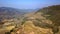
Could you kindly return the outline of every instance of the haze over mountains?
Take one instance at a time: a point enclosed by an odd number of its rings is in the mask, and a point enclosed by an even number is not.
[[[56,5],[52,6],[49,6],[38,10],[38,9],[33,10],[33,9],[26,10],[24,9],[18,9],[7,7],[0,7],[0,34],[16,34],[16,33],[19,34],[59,34],[60,32],[60,5]],[[34,12],[29,12],[32,11]],[[4,33],[2,33],[2,32],[3,32]]]
[[[31,11],[36,11],[32,9],[18,9],[7,7],[0,7],[0,18],[13,18],[18,16],[22,16],[23,14],[28,13]]]

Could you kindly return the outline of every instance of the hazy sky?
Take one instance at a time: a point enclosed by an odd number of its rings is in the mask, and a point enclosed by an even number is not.
[[[47,6],[60,4],[60,0],[0,0],[0,7],[10,7],[22,9],[32,9],[41,8]]]

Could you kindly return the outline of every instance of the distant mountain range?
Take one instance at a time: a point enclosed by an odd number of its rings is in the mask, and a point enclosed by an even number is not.
[[[10,18],[10,19],[13,18],[18,15],[18,16],[22,16],[21,15],[25,13],[21,11],[20,11],[17,9],[6,7],[0,7],[0,19],[3,18],[1,19]]]
[[[0,7],[0,22],[4,20],[5,19],[11,19],[16,18],[20,19],[21,18],[26,14],[30,12],[34,11],[36,10],[30,9],[19,9],[8,7]]]
[[[7,7],[0,7],[0,18],[3,17],[14,17],[15,14],[16,16],[19,15],[20,16],[26,13],[31,12],[36,10],[32,9],[19,9]]]

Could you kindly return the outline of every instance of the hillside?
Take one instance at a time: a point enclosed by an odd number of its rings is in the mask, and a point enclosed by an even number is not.
[[[26,34],[30,34],[31,33],[32,34],[32,33],[35,34],[59,34],[60,33],[59,29],[60,31],[59,25],[60,27],[60,5],[56,5],[52,6],[49,6],[39,10],[36,12],[30,13],[25,15],[25,17],[22,23],[23,23],[24,27],[24,30]],[[27,32],[31,32],[29,33]],[[35,31],[36,31],[36,32],[35,33]]]
[[[54,5],[56,6],[51,6],[44,8],[43,9],[38,11],[38,12],[42,12],[46,15],[50,15],[51,16],[47,16],[45,17],[53,21],[54,24],[55,22],[58,27],[60,24],[60,5]]]
[[[56,5],[52,6],[49,6],[39,10],[38,11],[37,13],[42,12],[44,17],[47,17],[45,18],[51,20],[53,25],[57,27],[56,28],[54,26],[53,30],[55,28],[55,29],[58,28],[59,28],[60,24],[60,5]],[[59,29],[58,30],[59,32]]]

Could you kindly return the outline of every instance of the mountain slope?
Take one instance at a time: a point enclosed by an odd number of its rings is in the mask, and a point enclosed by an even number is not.
[[[54,34],[59,32],[59,25],[60,25],[59,21],[60,22],[60,5],[56,5],[56,6],[49,6],[49,7],[45,7],[45,8],[41,9],[36,12],[35,12],[25,15],[25,18],[24,18],[23,22],[22,21],[23,24],[25,29],[24,31],[26,31],[26,33],[29,31],[32,33],[33,32],[37,34],[41,34],[42,32],[43,34]],[[36,29],[37,29],[41,32],[38,33],[38,31]],[[32,29],[30,30],[30,28]],[[34,31],[36,31],[36,32],[34,32]],[[26,24],[26,25],[25,24]],[[28,25],[29,24],[29,25]],[[32,25],[33,24],[33,25]],[[34,29],[35,29],[35,30]],[[29,33],[28,34],[29,34]]]
[[[46,16],[47,18],[53,21],[53,23],[57,23],[55,24],[59,26],[60,24],[60,5],[54,5],[56,6],[51,6],[41,9],[43,10],[41,10],[37,12],[42,12],[47,15],[51,15],[50,16]]]

